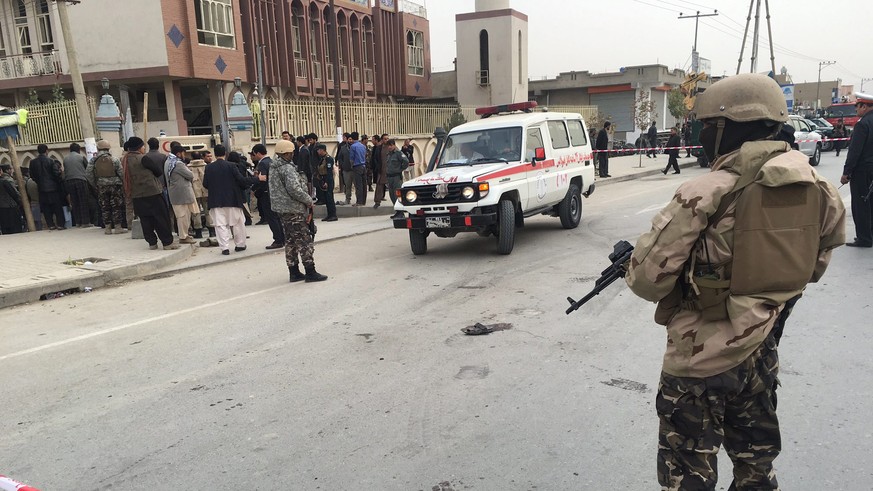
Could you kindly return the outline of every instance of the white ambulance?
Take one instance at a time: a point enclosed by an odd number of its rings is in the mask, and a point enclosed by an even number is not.
[[[496,235],[498,254],[510,254],[513,248],[516,228],[523,226],[524,218],[540,214],[559,217],[562,226],[567,229],[576,228],[582,216],[582,196],[589,197],[594,191],[594,157],[585,122],[579,114],[565,113],[533,112],[535,101],[477,109],[482,119],[457,126],[450,131],[438,153],[433,171],[404,183],[398,194],[395,211],[402,212],[393,218],[394,228],[408,230],[412,252],[416,255],[427,253],[427,239],[430,234],[446,238],[455,236],[460,232],[476,232],[481,236]]]

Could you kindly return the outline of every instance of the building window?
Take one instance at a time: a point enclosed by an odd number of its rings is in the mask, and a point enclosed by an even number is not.
[[[423,76],[424,74],[424,42],[423,33],[418,31],[408,30],[406,34],[407,53],[408,61],[408,74],[412,75]]]
[[[489,38],[487,30],[481,30],[479,36],[480,46],[479,44],[480,67],[476,77],[479,85],[486,86],[490,84],[489,75]]]
[[[0,57],[5,57],[7,54],[5,44],[5,38],[3,30],[2,23],[0,23]]]
[[[54,48],[53,35],[52,31],[49,6],[47,0],[41,0],[39,3],[39,12],[37,16],[37,26],[41,51],[52,51]]]
[[[17,0],[16,5],[14,22],[17,29],[17,39],[20,51],[23,54],[29,54],[33,52],[27,16],[27,6],[25,0]]]
[[[318,49],[319,29],[319,21],[316,19],[312,19],[310,23],[310,35],[309,37],[311,58],[315,59],[320,59],[320,53]]]
[[[300,29],[300,24],[303,18],[303,15],[296,6],[292,12],[293,49],[295,59],[303,58],[302,51],[302,39]]]
[[[522,31],[519,29],[518,34],[518,84],[523,84],[523,54],[522,35]]]
[[[232,0],[195,0],[195,11],[197,20],[198,40],[199,44],[228,48],[235,48],[234,31],[234,20]]]

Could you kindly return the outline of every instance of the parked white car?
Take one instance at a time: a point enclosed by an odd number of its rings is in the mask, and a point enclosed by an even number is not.
[[[540,214],[559,217],[561,225],[568,229],[577,227],[582,217],[582,196],[588,197],[594,192],[594,158],[585,122],[579,114],[565,113],[531,112],[537,103],[529,102],[477,110],[483,119],[456,126],[448,134],[432,171],[404,183],[398,194],[395,211],[403,212],[403,217],[393,218],[394,228],[408,230],[412,252],[417,255],[427,253],[427,240],[430,234],[445,238],[455,237],[459,232],[475,232],[484,237],[497,236],[497,253],[510,254],[513,248],[516,228],[523,226],[524,218]]]
[[[820,162],[822,147],[822,136],[817,132],[812,124],[799,116],[790,114],[789,123],[795,130],[794,136],[801,152],[808,156],[810,165],[817,166]]]

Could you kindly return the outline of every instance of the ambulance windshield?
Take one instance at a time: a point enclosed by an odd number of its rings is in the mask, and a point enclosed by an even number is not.
[[[472,165],[502,162],[517,162],[521,159],[522,127],[508,127],[453,134],[447,137],[443,151],[438,163],[437,167]]]

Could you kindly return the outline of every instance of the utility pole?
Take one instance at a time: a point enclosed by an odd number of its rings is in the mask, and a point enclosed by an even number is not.
[[[752,43],[752,50],[750,68],[750,73],[757,73],[757,60],[760,26],[760,0],[758,0],[756,8],[754,29]]]
[[[67,0],[54,0],[57,6],[72,82],[75,100],[78,110],[79,121],[87,155],[89,159],[97,153],[94,127],[89,106],[87,102],[85,91],[73,38],[70,28],[70,23],[67,8]]]
[[[334,115],[335,121],[337,142],[339,143],[342,137],[341,108],[341,96],[340,75],[340,62],[338,54],[338,40],[337,17],[335,9],[334,0],[329,0],[330,10],[330,16],[328,28],[329,43],[330,56],[333,61],[334,95]]]
[[[260,138],[261,144],[266,144],[266,112],[264,91],[263,78],[263,58],[265,45],[257,45],[256,50],[257,78],[257,87],[260,110],[259,120],[260,128]]]
[[[740,73],[746,41],[748,37],[749,29],[752,19],[752,11],[755,10],[755,18],[754,29],[752,37],[750,72],[754,74],[757,70],[758,50],[760,31],[760,18],[761,0],[750,0],[746,23],[742,41],[741,49],[737,67],[736,74]],[[770,52],[771,70],[775,78],[776,77],[774,47],[772,37],[771,19],[769,5],[769,0],[764,0],[766,11],[766,18],[768,33]]]
[[[818,77],[816,95],[816,109],[817,111],[821,109],[820,98],[821,73],[823,67],[829,66],[837,63],[834,61],[822,61],[817,65],[819,65],[818,70]]]
[[[692,72],[696,74],[699,69],[699,55],[697,51],[698,28],[699,18],[706,17],[719,16],[716,9],[713,14],[702,14],[698,10],[695,15],[683,15],[682,11],[677,19],[684,19],[695,18],[695,25],[694,42],[692,50]]]

